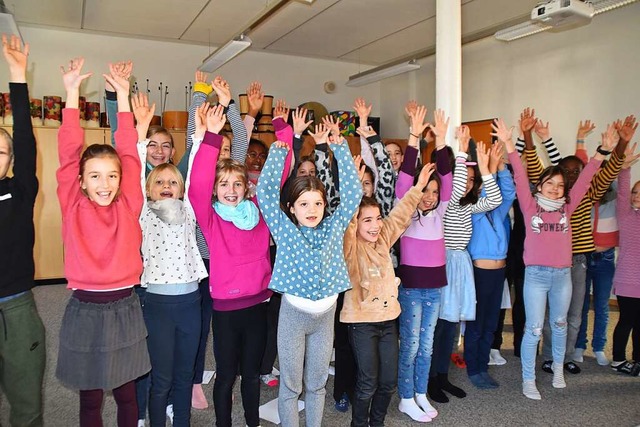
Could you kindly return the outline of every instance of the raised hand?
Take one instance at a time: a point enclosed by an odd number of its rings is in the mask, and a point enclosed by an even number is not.
[[[83,74],[81,72],[84,62],[84,58],[79,57],[73,59],[69,61],[68,69],[65,69],[62,65],[60,68],[63,76],[63,80],[64,86],[67,92],[79,92],[79,88],[82,82],[93,74],[91,72]]]
[[[286,122],[288,121],[288,117],[290,109],[286,106],[286,102],[282,99],[278,99],[277,101],[276,99],[276,106],[274,110],[273,117],[274,119],[278,117],[280,117]]]
[[[361,137],[365,138],[365,139],[370,137],[376,135],[376,133],[371,126],[360,126],[356,131]]]
[[[226,116],[224,113],[224,108],[220,103],[214,107],[210,108],[207,113],[206,120],[207,131],[218,134],[221,130],[226,122]]]
[[[411,100],[407,102],[405,106],[405,112],[407,115],[407,116],[411,117],[412,113],[413,113],[417,110],[418,106],[417,102],[415,100]]]
[[[447,131],[449,123],[449,117],[446,117],[444,111],[440,109],[434,110],[434,124],[431,129],[435,136],[436,140],[436,148],[441,148],[446,145],[445,138]]]
[[[353,158],[356,170],[358,171],[358,176],[360,181],[362,182],[364,178],[366,167],[366,166],[363,162],[361,155],[357,155],[353,157]]]
[[[605,132],[601,134],[601,141],[602,149],[609,151],[613,151],[618,142],[620,138],[616,129],[615,123],[614,123],[607,126],[607,128]]]
[[[462,125],[457,128],[455,136],[459,143],[459,151],[466,153],[468,153],[469,142],[471,137],[470,134],[470,130],[467,125]]]
[[[26,75],[27,61],[29,53],[29,43],[25,44],[23,49],[20,38],[12,34],[8,39],[6,34],[2,34],[2,40],[3,52],[5,59],[9,66],[10,76],[10,81],[16,83],[26,83]]]
[[[428,183],[429,179],[434,172],[436,167],[435,163],[428,163],[423,166],[420,172],[416,185],[420,190],[424,189]]]
[[[493,144],[489,152],[490,159],[489,164],[489,169],[492,174],[496,173],[499,170],[504,170],[504,146],[502,142],[497,142]]]
[[[420,104],[415,110],[411,112],[410,117],[410,133],[420,139],[424,130],[430,125],[424,121],[427,111],[426,107]]]
[[[140,92],[131,96],[131,102],[134,116],[137,122],[136,126],[139,141],[145,140],[147,132],[155,111],[155,102],[150,106],[147,94]]]
[[[640,153],[636,154],[635,152],[637,148],[638,143],[634,143],[633,146],[629,145],[627,147],[625,151],[625,159],[622,166],[623,169],[627,169],[637,163],[640,158]]]
[[[544,142],[550,139],[550,137],[549,122],[544,123],[540,120],[537,120],[534,126],[534,131],[539,138]]]
[[[132,61],[121,61],[113,64],[114,69],[117,74],[121,75],[128,80],[129,80],[131,74],[132,68]],[[105,80],[105,89],[110,92],[116,92],[116,90],[113,86],[109,81]]]
[[[490,172],[489,167],[490,157],[487,151],[485,143],[483,141],[479,141],[476,145],[476,151],[478,168],[482,176],[483,175],[488,175]]]
[[[596,125],[589,120],[586,120],[584,123],[580,121],[576,137],[577,140],[583,140],[595,129]]]
[[[339,123],[337,119],[331,115],[327,115],[322,118],[323,124],[329,129],[331,137],[335,140],[336,139],[343,140],[340,132]],[[330,137],[330,142],[333,142],[331,138]]]
[[[306,121],[307,109],[303,108],[297,108],[292,112],[293,128],[294,134],[298,135],[302,135],[302,134],[314,121]]]
[[[133,65],[131,61],[121,62],[115,64],[109,63],[109,74],[103,74],[103,76],[108,83],[113,87],[118,94],[118,98],[124,97],[125,99],[129,96],[130,84],[129,79],[132,71]]]
[[[491,134],[492,136],[496,136],[500,142],[504,143],[507,153],[515,152],[515,146],[512,140],[512,134],[514,127],[508,128],[503,119],[499,118],[500,119],[495,119],[491,126],[492,126],[493,131]]]
[[[218,98],[218,102],[225,107],[228,107],[231,99],[231,93],[230,88],[227,82],[220,76],[216,76],[212,82],[212,86]]]
[[[270,148],[282,148],[286,150],[289,150],[289,145],[286,143],[282,141],[275,141],[271,144]]]
[[[520,117],[519,124],[520,128],[523,133],[531,132],[534,127],[535,127],[537,120],[535,116],[535,110],[528,107],[521,112]]]
[[[619,136],[622,141],[630,142],[633,137],[635,132],[638,127],[638,124],[634,115],[630,115],[625,118],[624,122],[617,121],[619,123],[616,127]]]
[[[262,88],[261,83],[256,81],[257,82],[252,82],[246,91],[249,105],[249,109],[248,114],[252,117],[256,117],[258,113],[262,108],[264,97],[264,93],[262,92]]]
[[[211,107],[208,102],[204,102],[204,103],[197,107],[196,112],[194,123],[195,127],[194,138],[199,139],[203,138],[206,130],[207,130],[207,117],[209,110]]]
[[[329,132],[329,128],[328,128],[323,124],[318,124],[320,125],[315,125],[315,133],[309,132],[309,134],[314,140],[316,145],[326,144],[327,142]]]
[[[195,74],[194,79],[196,83],[207,83],[208,79],[208,74],[202,71],[198,70],[196,70]]]
[[[359,118],[360,124],[361,127],[367,125],[368,118],[372,108],[371,104],[367,106],[366,101],[362,98],[357,98],[354,102],[353,107],[355,111]]]

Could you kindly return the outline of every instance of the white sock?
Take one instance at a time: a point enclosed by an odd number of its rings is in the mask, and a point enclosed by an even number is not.
[[[566,383],[564,379],[564,370],[563,372],[564,367],[562,363],[552,363],[553,376],[552,385],[555,388],[566,388]]]
[[[431,418],[426,413],[422,411],[413,398],[405,399],[401,399],[398,407],[399,411],[406,414],[416,421],[421,422],[430,422]]]
[[[524,380],[522,384],[523,388],[523,394],[527,397],[534,400],[541,400],[541,396],[536,386],[535,380]]]
[[[596,351],[594,353],[596,357],[597,363],[602,366],[604,366],[609,365],[609,361],[604,352],[602,351]]]
[[[419,407],[431,418],[435,418],[438,414],[437,410],[431,405],[427,398],[426,394],[415,394],[415,400]]]
[[[585,350],[581,348],[575,348],[575,349],[572,356],[573,361],[580,363],[582,363],[584,360],[584,356],[583,358],[584,352]]]

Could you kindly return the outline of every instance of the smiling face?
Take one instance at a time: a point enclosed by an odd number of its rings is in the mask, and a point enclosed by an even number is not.
[[[394,171],[398,172],[401,166],[404,156],[400,146],[394,143],[388,143],[385,148],[392,164]]]
[[[308,160],[306,161],[301,162],[296,172],[296,177],[309,176],[316,176],[316,168],[314,163]]]
[[[552,200],[556,200],[564,197],[565,191],[565,184],[564,177],[560,174],[556,174],[549,177],[537,186],[537,190],[545,197]]]
[[[357,223],[357,237],[370,243],[374,243],[378,240],[383,223],[379,208],[374,206],[365,206],[360,208]]]
[[[96,157],[88,159],[84,166],[84,170],[80,178],[81,187],[84,191],[89,199],[101,206],[107,206],[112,203],[118,192],[120,184],[121,176],[120,164],[117,159],[110,156],[104,157]]]
[[[183,197],[184,193],[184,184],[182,178],[174,167],[171,168],[167,167],[163,168],[161,165],[150,173],[147,179],[147,196],[150,200],[155,201],[172,198],[173,199],[178,199]]]
[[[247,153],[246,160],[246,165],[249,172],[261,172],[267,157],[267,153],[265,147],[261,144],[252,142],[249,146]]]
[[[151,136],[147,148],[147,154],[146,161],[154,167],[164,163],[168,163],[175,153],[170,135],[166,134],[163,132],[157,132]]]
[[[12,147],[7,139],[9,137],[5,135],[0,135],[0,180],[5,178],[13,162],[13,156]]]
[[[418,205],[418,209],[423,212],[429,211],[434,209],[438,205],[439,197],[439,183],[435,180],[430,180],[424,190],[423,195]]]
[[[562,163],[562,166],[567,176],[567,181],[569,191],[573,186],[577,180],[583,168],[583,164],[579,161],[575,159],[570,159]]]
[[[314,191],[306,191],[300,194],[300,195],[290,207],[290,211],[294,216],[299,224],[303,226],[312,228],[317,226],[323,219],[325,207],[325,201],[321,192],[313,190]]]
[[[364,196],[371,197],[373,196],[374,190],[374,180],[373,176],[369,173],[365,173],[362,180],[362,184]]]
[[[631,196],[631,203],[634,209],[640,209],[640,181],[639,181],[637,182],[636,182],[632,189]]]
[[[239,173],[232,171],[221,174],[216,182],[214,192],[214,194],[219,202],[225,205],[235,207],[244,199],[247,188],[247,184],[246,177]]]

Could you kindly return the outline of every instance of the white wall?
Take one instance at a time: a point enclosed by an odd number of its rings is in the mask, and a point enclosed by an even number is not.
[[[85,56],[85,69],[95,73],[82,88],[82,93],[90,101],[102,101],[104,86],[102,75],[106,70],[106,64],[110,61],[130,59],[134,61],[134,74],[141,89],[146,88],[146,79],[150,78],[152,101],[159,101],[159,81],[170,87],[166,110],[185,109],[185,85],[194,78],[194,71],[209,53],[209,48],[205,46],[125,38],[21,26],[23,38],[31,44],[30,65],[28,78],[31,96],[37,98],[47,95],[65,95],[58,68],[74,56]],[[358,64],[247,51],[215,72],[226,78],[231,85],[234,96],[244,92],[250,81],[261,80],[266,94],[282,97],[291,105],[295,106],[308,101],[320,102],[330,111],[350,108],[356,96],[364,96],[375,105],[379,105],[379,83],[360,88],[349,88],[344,85],[349,76],[358,72]],[[334,81],[338,87],[334,94],[324,94],[323,85],[325,81]],[[0,82],[8,81],[8,67],[0,65]],[[378,115],[377,106],[372,113]]]
[[[537,116],[547,121],[562,153],[570,153],[573,149],[578,121],[585,119],[595,120],[597,129],[588,139],[589,151],[594,149],[607,123],[630,114],[640,115],[640,25],[640,2],[593,18],[590,25],[560,33],[543,33],[509,43],[500,42],[491,37],[463,46],[463,75],[462,116],[464,122],[502,116],[509,123],[516,125],[519,113],[526,106],[535,107]],[[402,113],[405,101],[413,98],[433,109],[435,100],[435,59],[431,57],[420,60],[421,70],[383,81],[381,85],[381,108],[383,133],[385,137],[407,137],[408,129]],[[640,140],[640,131],[635,139]],[[640,176],[636,167],[636,176]]]

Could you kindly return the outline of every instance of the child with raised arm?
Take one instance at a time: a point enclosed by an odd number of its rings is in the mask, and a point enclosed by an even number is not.
[[[566,175],[561,168],[554,166],[548,168],[543,172],[532,193],[526,173],[511,138],[512,129],[508,128],[502,120],[498,118],[493,125],[494,135],[505,144],[514,173],[517,194],[526,227],[526,236],[524,246],[525,277],[524,290],[524,300],[526,315],[526,326],[521,348],[523,394],[530,399],[540,400],[541,396],[536,386],[535,365],[536,350],[542,333],[547,301],[549,301],[549,320],[551,324],[553,357],[553,388],[566,388],[563,369],[566,345],[567,315],[571,298],[571,225],[569,219],[588,189],[591,180],[605,156],[600,152],[612,150],[617,142],[611,133],[603,134],[602,143],[567,195],[565,190],[568,186]]]
[[[640,375],[640,287],[637,280],[640,275],[640,264],[637,257],[640,252],[640,180],[631,187],[631,176],[630,167],[635,164],[640,156],[635,153],[637,146],[637,142],[631,149],[627,149],[622,171],[618,180],[619,184],[618,188],[617,211],[620,229],[625,231],[620,234],[620,251],[613,281],[614,289],[620,312],[620,317],[613,334],[613,361],[610,366],[618,372],[636,376]],[[626,349],[630,334],[632,330],[632,360],[626,360]]]
[[[259,371],[266,338],[266,317],[267,301],[272,292],[267,289],[271,275],[269,251],[269,230],[256,205],[256,197],[248,197],[248,179],[246,165],[231,159],[218,160],[222,139],[219,132],[224,124],[224,108],[219,105],[210,110],[208,104],[203,104],[198,111],[194,141],[195,156],[192,167],[189,194],[200,227],[208,244],[211,263],[210,291],[213,302],[213,333],[215,340],[216,377],[214,387],[214,403],[217,426],[232,426],[232,390],[239,370],[242,379],[241,389],[246,425],[254,427],[259,426]],[[291,141],[291,131],[281,117],[274,120],[279,137]],[[212,193],[214,197],[213,207],[211,201]]]
[[[422,170],[416,183],[386,217],[382,218],[381,207],[373,197],[364,197],[346,232],[344,245],[345,257],[353,289],[345,293],[343,307],[340,314],[340,321],[348,325],[348,334],[356,361],[357,377],[355,388],[355,397],[352,403],[352,427],[383,426],[392,395],[397,386],[398,356],[398,333],[396,321],[401,310],[398,300],[399,279],[396,278],[389,252],[391,247],[409,225],[411,217],[422,197],[422,192],[435,168],[434,164],[428,164]]]
[[[345,140],[340,134],[333,131],[330,142],[338,163],[341,186],[341,203],[333,214],[325,220],[326,197],[322,183],[316,177],[299,177],[292,183],[286,205],[287,213],[281,211],[279,181],[283,171],[283,163],[287,152],[281,142],[274,143],[258,184],[258,196],[261,209],[277,246],[276,260],[270,289],[284,294],[280,311],[278,330],[278,350],[281,374],[278,406],[281,424],[287,427],[299,425],[298,407],[297,400],[302,391],[303,377],[305,386],[305,414],[307,427],[321,426],[324,406],[325,389],[333,339],[333,323],[338,294],[351,288],[343,254],[344,233],[356,210],[362,196],[362,188]]]
[[[10,77],[9,86],[14,118],[13,139],[4,129],[0,130],[0,219],[0,272],[0,306],[5,334],[0,356],[0,376],[3,380],[2,387],[10,407],[9,421],[12,426],[39,426],[43,425],[42,388],[46,357],[45,331],[37,309],[31,289],[34,285],[34,268],[33,248],[35,239],[34,224],[34,206],[39,185],[36,175],[36,142],[30,117],[28,86],[26,82],[26,73],[29,45],[22,47],[20,39],[14,35],[10,36],[2,35],[2,43],[4,57],[9,67]],[[6,176],[11,168],[13,177]]]
[[[84,142],[83,131],[79,123],[78,101],[80,84],[92,74],[81,74],[83,58],[71,60],[67,70],[63,69],[63,80],[67,94],[66,107],[63,111],[64,121],[58,135],[60,167],[57,172],[58,194],[62,212],[65,253],[65,275],[73,292],[65,311],[60,330],[60,342],[56,376],[66,386],[80,391],[80,426],[102,426],[101,412],[104,390],[112,390],[118,407],[118,426],[136,426],[137,410],[134,380],[150,370],[146,339],[147,334],[138,298],[131,288],[138,282],[142,271],[140,217],[143,199],[140,189],[141,164],[136,148],[137,136],[128,100],[129,82],[110,65],[110,73],[103,76],[118,90],[119,127],[116,133],[117,149],[105,144],[92,144],[81,154]]]

